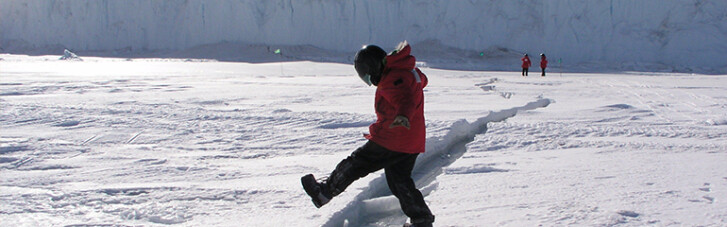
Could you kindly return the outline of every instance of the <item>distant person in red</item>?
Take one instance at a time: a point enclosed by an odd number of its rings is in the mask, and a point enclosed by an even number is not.
[[[541,56],[541,60],[540,64],[542,71],[542,75],[544,78],[545,74],[545,69],[547,68],[547,64],[548,62],[545,55],[542,53],[539,55]]]
[[[522,72],[522,76],[528,76],[529,67],[531,66],[531,62],[529,57],[528,54],[525,54],[523,58],[521,58],[523,71]]]

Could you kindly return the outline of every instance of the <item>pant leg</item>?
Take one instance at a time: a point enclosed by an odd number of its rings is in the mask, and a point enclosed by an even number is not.
[[[332,172],[329,177],[324,183],[325,187],[331,196],[335,196],[341,193],[351,184],[355,181],[371,173],[379,170],[398,160],[392,158],[391,156],[393,152],[388,150],[373,142],[369,141],[364,145],[356,150],[345,159],[340,162]]]
[[[545,76],[545,68],[541,68],[542,70],[542,76]]]
[[[406,157],[400,161],[385,168],[385,173],[388,185],[392,192],[399,200],[402,209],[407,216],[410,217],[413,224],[422,223],[432,223],[434,218],[421,193],[416,187],[411,175],[418,154],[406,154]]]

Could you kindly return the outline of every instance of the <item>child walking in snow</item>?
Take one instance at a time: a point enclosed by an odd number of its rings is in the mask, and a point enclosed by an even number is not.
[[[431,227],[434,221],[434,217],[424,200],[422,193],[417,189],[411,175],[417,156],[425,151],[425,142],[424,99],[423,88],[428,84],[428,78],[415,65],[415,57],[410,54],[411,48],[405,41],[392,53],[388,55],[379,46],[367,45],[357,53],[354,61],[356,70],[359,76],[366,84],[376,86],[375,100],[376,122],[369,126],[370,134],[364,135],[369,141],[339,163],[327,179],[319,182],[311,173],[300,178],[304,188],[317,208],[326,204],[334,197],[340,194],[353,182],[373,172],[384,169],[388,186],[399,201],[403,211],[412,221],[405,226],[420,227]]]

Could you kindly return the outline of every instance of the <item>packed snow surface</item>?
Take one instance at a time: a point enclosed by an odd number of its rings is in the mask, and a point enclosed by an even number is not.
[[[257,64],[190,60],[97,58],[81,56],[83,61],[62,61],[58,55],[48,56],[0,55],[0,226],[344,226],[401,226],[406,220],[378,172],[361,179],[321,209],[316,209],[300,186],[299,178],[308,172],[323,177],[356,148],[366,143],[362,135],[375,117],[373,107],[374,88],[361,83],[350,64],[293,61]],[[413,175],[437,219],[435,226],[727,226],[727,75],[659,73],[549,73],[545,78],[533,73],[523,78],[518,72],[445,70],[423,67],[430,82],[426,90],[427,152],[420,157]]]

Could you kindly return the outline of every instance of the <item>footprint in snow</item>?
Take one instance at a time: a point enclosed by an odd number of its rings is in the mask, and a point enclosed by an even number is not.
[[[640,216],[640,214],[636,212],[633,211],[623,210],[618,212],[616,212],[620,215],[627,217],[635,218],[639,216]]]
[[[60,127],[69,127],[76,126],[80,124],[80,121],[76,120],[67,120],[69,121],[64,121],[53,125],[53,126]]]

